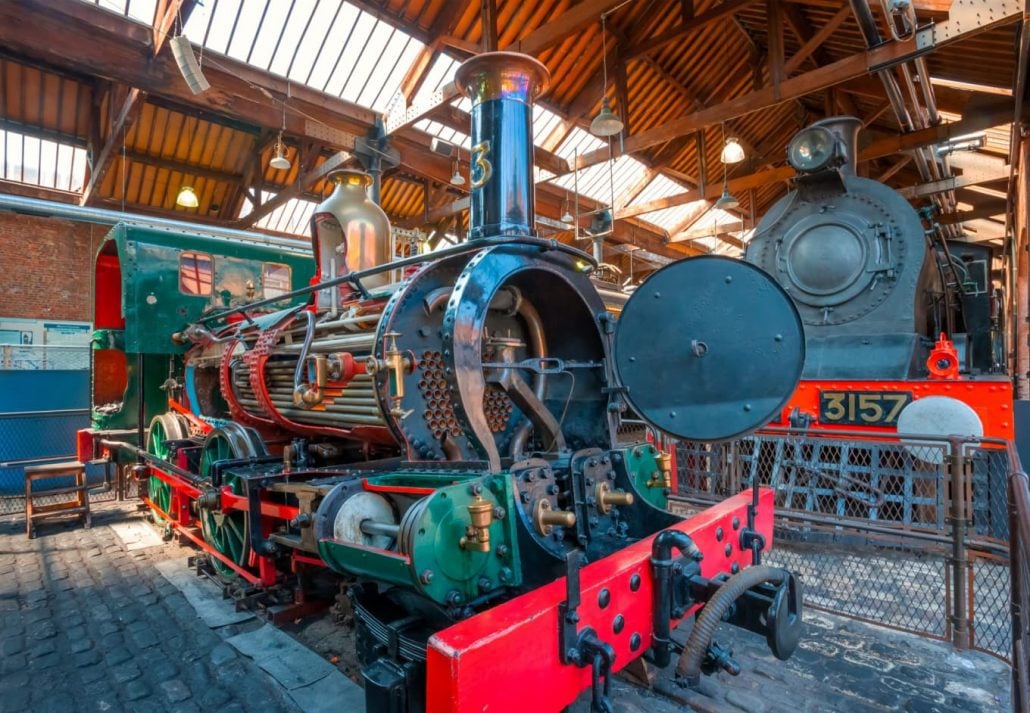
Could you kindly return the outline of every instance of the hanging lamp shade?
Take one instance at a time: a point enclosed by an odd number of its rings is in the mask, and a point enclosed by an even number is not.
[[[722,194],[717,200],[715,204],[715,207],[722,210],[730,210],[739,207],[739,201],[736,197],[729,193],[728,188],[724,187]]]
[[[746,156],[744,149],[736,138],[731,137],[726,139],[724,146],[721,153],[721,162],[725,164],[733,164],[738,163],[744,160]]]
[[[272,168],[280,170],[289,170],[292,164],[286,156],[286,148],[282,140],[281,131],[274,147],[274,154],[269,164]]]
[[[608,137],[616,135],[622,131],[624,127],[623,123],[616,114],[612,111],[608,97],[606,95],[602,100],[602,107],[598,114],[592,121],[590,127],[591,133],[597,136],[604,137]]]
[[[187,208],[198,208],[199,202],[194,190],[191,186],[183,186],[180,190],[177,197],[176,202],[177,205]]]
[[[451,185],[458,186],[462,186],[466,183],[464,176],[460,172],[456,165],[454,171],[450,180]]]

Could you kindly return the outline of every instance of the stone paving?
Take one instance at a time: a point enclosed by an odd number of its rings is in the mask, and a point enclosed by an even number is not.
[[[170,543],[150,548],[124,542],[109,525],[141,519],[132,503],[109,504],[95,508],[93,529],[83,530],[72,524],[42,524],[37,540],[26,540],[20,519],[0,519],[0,711],[223,711],[227,713],[298,712],[269,674],[225,643],[227,639],[263,626],[258,619],[209,629],[183,595],[156,567],[170,559],[184,560],[192,550]],[[733,651],[743,670],[740,676],[706,676],[699,691],[685,691],[671,682],[671,668],[658,675],[650,692],[616,678],[612,694],[619,713],[672,713],[685,710],[761,713],[843,712],[972,713],[1008,710],[1008,665],[985,653],[957,653],[946,644],[826,614],[806,612],[807,630],[800,650],[786,663],[774,660],[761,637],[723,626],[715,638]],[[285,629],[353,678],[361,678],[354,666],[351,628],[334,624],[328,614],[288,625]],[[585,697],[570,709],[575,713],[587,713],[590,700]],[[675,635],[682,643],[688,632],[680,630]],[[358,713],[345,705],[340,713]]]
[[[174,544],[129,551],[108,525],[129,518],[139,520],[134,506],[112,503],[94,508],[93,529],[79,529],[75,524],[41,523],[36,540],[25,539],[22,519],[0,519],[0,712],[93,711],[189,712],[218,710],[222,713],[259,713],[298,710],[285,701],[277,685],[248,659],[237,654],[223,639],[260,624],[255,621],[213,630],[203,623],[181,593],[153,567],[156,562],[173,557],[185,558],[189,551]]]

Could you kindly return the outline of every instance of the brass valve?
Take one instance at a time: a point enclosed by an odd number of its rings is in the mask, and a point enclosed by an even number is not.
[[[553,510],[550,501],[545,498],[539,498],[534,506],[533,519],[534,525],[538,533],[545,536],[550,534],[554,526],[571,527],[576,524],[576,515],[572,512],[557,510]]]
[[[404,374],[412,372],[415,366],[414,359],[409,356],[405,356],[397,347],[396,338],[401,335],[396,332],[388,332],[385,336],[390,339],[389,349],[384,353],[385,358],[380,360],[371,355],[366,362],[366,371],[370,374],[375,375],[388,369],[392,374],[391,383],[392,392],[391,399],[395,402],[390,414],[403,419],[411,412],[406,412],[401,409],[400,400],[405,396]]]
[[[293,400],[295,405],[304,408],[309,408],[322,402],[324,396],[323,389],[328,381],[328,361],[325,355],[320,354],[307,357],[309,361],[314,363],[315,381],[314,385],[309,383],[297,385],[294,391]]]
[[[646,482],[647,487],[651,488],[658,487],[667,489],[671,487],[671,467],[672,455],[668,452],[660,452],[657,458],[659,467],[659,471],[652,473],[651,478]]]
[[[467,506],[470,517],[470,524],[466,529],[466,534],[460,539],[460,546],[464,549],[481,552],[489,552],[491,548],[489,528],[493,521],[493,504],[483,499],[481,495],[477,495],[475,500]]]
[[[631,493],[611,490],[607,481],[602,481],[596,486],[595,490],[596,508],[603,514],[607,514],[614,506],[629,506],[633,504],[634,498]]]

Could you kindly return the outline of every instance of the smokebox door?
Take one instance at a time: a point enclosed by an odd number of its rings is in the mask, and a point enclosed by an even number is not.
[[[614,359],[617,373],[631,407],[652,426],[675,437],[692,440],[711,441],[737,437],[768,423],[783,408],[798,384],[804,362],[805,344],[802,323],[790,297],[763,271],[740,260],[705,255],[672,263],[651,275],[630,297],[620,316],[615,337]]]

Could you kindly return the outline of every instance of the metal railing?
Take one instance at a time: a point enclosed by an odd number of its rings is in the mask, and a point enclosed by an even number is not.
[[[28,345],[0,344],[0,370],[86,370],[90,368],[90,349],[88,345]]]
[[[6,412],[0,413],[0,516],[24,513],[24,486],[25,468],[34,465],[77,460],[74,451],[77,431],[89,425],[89,409],[55,409],[47,410]],[[111,467],[99,464],[87,464],[87,482],[91,485],[90,501],[113,499],[118,496],[118,474]],[[71,485],[71,477],[63,479],[56,478],[40,482],[37,486],[41,494],[33,500],[38,504],[43,505],[67,499],[66,495],[48,496],[45,490]]]
[[[880,436],[863,432],[823,432],[770,429],[746,438],[715,444],[683,443],[678,448],[676,506],[693,510],[756,484],[776,490],[776,545],[767,557],[769,563],[797,571],[804,582],[806,606],[954,643],[956,647],[988,652],[1013,664],[1013,709],[1027,712],[1030,699],[1027,667],[1030,645],[1030,491],[1013,444],[997,439],[895,435]]]
[[[1030,485],[1026,474],[1020,466],[1014,447],[1010,443],[1009,451],[1013,460],[1009,480],[1010,502],[1010,529],[1011,535],[1009,547],[1010,583],[1010,600],[1012,640],[1011,662],[1012,666],[1012,696],[1013,710],[1024,713],[1030,710],[1030,662],[1027,657],[1030,653]]]

